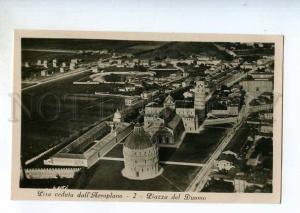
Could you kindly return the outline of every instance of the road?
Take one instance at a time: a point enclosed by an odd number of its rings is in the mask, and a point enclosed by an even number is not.
[[[69,72],[62,74],[60,74],[56,76],[51,77],[47,79],[39,81],[37,81],[37,84],[23,88],[22,91],[25,91],[39,86],[45,84],[53,82],[58,80],[62,80],[62,79],[70,77],[86,72],[90,71],[90,68],[78,68],[77,70]]]
[[[245,112],[245,110],[241,110],[242,115],[242,119],[237,123],[230,129],[228,131],[225,135],[220,144],[210,157],[204,166],[199,172],[194,179],[186,189],[186,191],[193,192],[201,191],[205,185],[209,177],[209,175],[214,164],[215,160],[219,159],[218,158],[225,148],[230,142],[235,135],[235,134],[243,124],[247,115]]]
[[[21,50],[24,51],[30,51],[41,52],[45,52],[60,53],[73,53],[73,54],[77,53],[77,51],[71,50],[55,49],[41,49],[29,48],[25,48]]]

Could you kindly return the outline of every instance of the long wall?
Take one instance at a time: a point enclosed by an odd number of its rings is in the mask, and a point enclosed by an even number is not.
[[[234,117],[223,118],[213,119],[206,119],[204,123],[204,125],[215,125],[229,123],[236,123],[238,120],[238,116]]]
[[[100,140],[94,140],[95,144],[87,150],[81,154],[63,153],[64,152],[57,153],[53,156],[48,159],[44,160],[45,165],[67,166],[80,167],[90,167],[93,165],[117,144],[130,134],[133,128],[133,125],[129,125],[118,130],[117,128],[118,133],[111,132],[104,137]],[[65,147],[63,150],[69,151]],[[82,142],[81,143],[76,145],[80,145]]]
[[[104,137],[102,141],[101,148],[99,149],[93,149],[93,151],[88,154],[90,156],[87,156],[87,167],[89,168],[94,165],[94,164],[117,144],[124,140],[132,131],[133,129],[133,125],[130,125],[124,129],[115,136],[111,138],[107,138],[109,139],[107,141],[103,141],[105,140]]]
[[[81,168],[34,168],[32,169],[25,169],[25,174],[26,178],[31,179],[48,179],[67,178],[74,178],[75,174],[81,170]]]

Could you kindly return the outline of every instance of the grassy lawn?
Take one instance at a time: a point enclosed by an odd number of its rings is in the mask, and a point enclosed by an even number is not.
[[[235,135],[231,141],[226,147],[224,150],[230,150],[240,155],[243,148],[246,144],[247,143],[247,139],[250,133],[250,129],[248,128],[247,124],[244,124]]]
[[[221,138],[224,134],[227,128],[222,128],[225,126],[219,126],[219,128],[207,128],[199,134],[187,134],[182,144],[178,149],[172,148],[160,148],[160,160],[167,161],[176,161],[183,162],[198,163],[202,163],[206,161],[210,154],[216,147],[219,143]]]
[[[123,149],[123,144],[117,144],[112,150],[105,155],[105,157],[110,157],[119,158],[123,158],[123,151],[122,153]]]
[[[211,152],[215,150],[216,147],[219,143],[221,138],[224,134],[226,130],[225,126],[217,126],[217,128],[208,128],[203,131],[199,134],[187,134],[181,146],[177,149],[175,148],[161,147],[159,153],[160,151],[159,157],[161,161],[174,161],[179,162],[200,163],[204,163],[209,156]],[[110,157],[123,158],[123,152],[122,154],[123,144],[119,144],[114,147],[111,151],[107,153],[106,157]]]
[[[21,141],[22,139],[22,152],[24,159],[28,159],[36,155],[61,142],[61,139],[66,138],[75,133],[79,133],[80,130],[85,128],[99,121],[103,118],[112,114],[116,111],[117,108],[121,109],[123,107],[122,104],[118,104],[111,99],[107,99],[103,104],[99,104],[100,102],[99,100],[95,101],[88,101],[84,104],[78,104],[76,111],[72,108],[66,104],[64,111],[59,113],[56,119],[52,120],[46,120],[41,117],[37,116],[33,119],[22,122]],[[49,118],[50,117],[54,116],[49,114],[51,110],[51,104],[49,104],[45,110],[48,114]]]
[[[110,97],[106,97],[92,98],[77,96],[76,103],[74,103],[74,93],[81,93],[89,92],[90,88],[88,87],[75,87],[72,83],[77,78],[73,77],[58,81],[27,90],[22,93],[22,102],[29,110],[31,114],[27,114],[24,110],[22,113],[21,144],[21,151],[24,159],[27,160],[48,149],[68,138],[73,134],[78,134],[83,129],[101,120],[101,119],[114,113],[117,108],[122,109],[124,106],[124,101],[122,98]],[[81,78],[84,76],[80,75],[76,77]],[[43,95],[48,94],[48,96]]]
[[[151,191],[184,191],[199,169],[198,167],[185,166],[169,165],[164,166],[164,171],[162,175],[153,179],[145,180],[142,181],[138,180],[130,180],[122,176],[121,172],[124,166],[123,162],[117,161],[100,161],[96,166],[88,172],[92,174],[88,180],[88,184],[84,187],[85,189],[102,190],[133,190],[144,191],[142,190]]]

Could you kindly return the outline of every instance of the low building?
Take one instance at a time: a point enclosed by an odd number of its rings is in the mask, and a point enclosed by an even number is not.
[[[193,98],[194,97],[194,93],[189,91],[187,91],[183,93],[184,98]]]
[[[246,165],[250,166],[254,166],[254,167],[258,165],[260,162],[261,164],[260,157],[261,159],[261,154],[256,152],[253,152],[248,160],[247,159]]]
[[[78,63],[78,59],[71,59],[71,63],[77,64]]]
[[[272,72],[254,72],[256,73],[251,73],[250,75],[253,79],[258,80],[264,80],[273,79],[274,77],[274,73]]]
[[[182,87],[187,87],[191,85],[191,80],[189,79],[187,79],[182,82]]]
[[[52,65],[55,69],[57,66],[57,59],[53,59],[52,61]]]
[[[103,122],[92,128],[75,140],[44,161],[44,165],[56,166],[79,167],[85,167],[89,168],[95,164],[99,160],[116,145],[122,141],[132,132],[133,126],[134,125],[122,122],[118,122],[122,119],[116,116],[114,118],[115,122]]]
[[[139,102],[140,98],[136,96],[129,96],[131,97],[126,97],[125,100],[125,105],[128,106],[133,106],[137,104]]]
[[[136,87],[134,86],[125,86],[125,91],[128,92],[132,92],[136,90]]]
[[[40,76],[46,77],[44,76],[49,76],[48,70],[41,70],[40,74],[42,75]]]
[[[43,66],[44,68],[48,68],[48,61],[46,60],[43,61]]]
[[[260,80],[250,79],[246,79],[242,81],[241,80],[240,84],[247,93],[249,95],[253,97],[255,97],[259,95],[264,92],[273,92],[273,81],[271,80]]]
[[[250,101],[249,106],[249,112],[262,112],[271,111],[273,108],[273,97],[272,93],[263,93],[263,94],[254,99]],[[268,95],[263,95],[266,94],[271,94],[270,96]]]
[[[218,169],[219,170],[224,170],[228,171],[233,168],[235,168],[231,162],[227,160],[217,160],[215,164],[215,165]]]
[[[233,155],[237,160],[238,156],[237,153],[234,152],[230,150],[225,150],[227,151],[223,151],[222,153],[228,155]]]
[[[235,156],[236,155],[222,153],[219,157],[215,162],[215,166],[219,169],[217,170],[224,170],[228,171],[233,168],[235,168],[235,164],[237,160]]]
[[[98,73],[98,67],[92,67],[92,73]]]
[[[260,132],[263,133],[270,134],[268,133],[273,133],[273,125],[261,125],[259,129]]]
[[[254,68],[254,65],[253,64],[248,62],[244,62],[244,63],[240,65],[241,70],[242,69],[246,69],[245,70],[247,69],[250,70]]]
[[[71,70],[75,70],[77,66],[76,63],[72,62],[71,61],[69,68]]]
[[[152,90],[150,91],[146,91],[142,92],[141,96],[142,98],[143,99],[147,99],[145,100],[150,99],[152,98],[159,93],[159,90]]]

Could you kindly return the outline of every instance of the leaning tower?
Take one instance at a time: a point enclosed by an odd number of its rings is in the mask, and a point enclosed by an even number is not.
[[[199,122],[203,121],[203,120],[205,116],[205,107],[206,101],[205,92],[205,88],[204,81],[196,81],[195,91],[194,102],[194,106],[197,116],[198,114]]]
[[[196,83],[195,90],[194,107],[197,110],[204,110],[205,108],[205,88],[204,81],[197,81]]]

